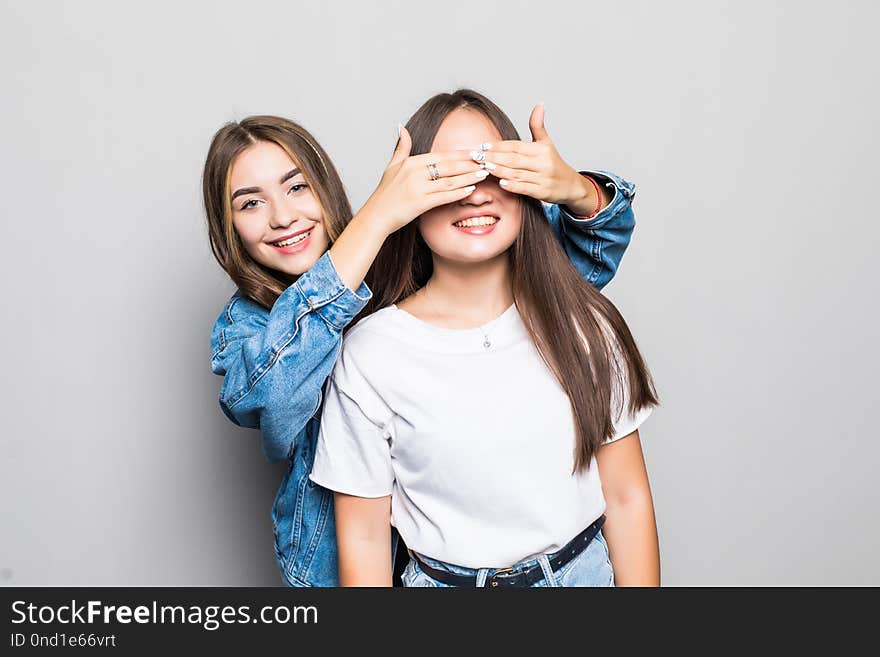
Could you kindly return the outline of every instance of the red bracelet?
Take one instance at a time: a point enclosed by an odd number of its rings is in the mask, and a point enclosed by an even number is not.
[[[586,174],[581,173],[581,175],[592,183],[596,191],[597,197],[597,207],[590,215],[581,215],[573,214],[577,218],[583,220],[591,219],[598,215],[602,208],[603,202],[603,198],[600,187],[593,178]]]

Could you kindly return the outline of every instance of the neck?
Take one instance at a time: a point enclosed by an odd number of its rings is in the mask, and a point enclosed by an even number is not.
[[[508,252],[490,260],[477,263],[452,262],[433,255],[434,272],[423,291],[439,321],[451,328],[471,328],[483,325],[496,318],[506,311],[513,302],[511,267]]]

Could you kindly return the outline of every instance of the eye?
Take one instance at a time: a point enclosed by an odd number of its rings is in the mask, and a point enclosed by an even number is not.
[[[257,206],[258,201],[255,199],[251,199],[247,201],[240,207],[240,210],[248,210],[253,208]]]
[[[302,190],[308,188],[308,184],[304,183],[296,183],[291,186],[289,193],[297,193]]]

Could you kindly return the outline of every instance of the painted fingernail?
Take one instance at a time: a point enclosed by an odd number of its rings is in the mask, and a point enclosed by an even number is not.
[[[481,166],[490,171],[492,171],[496,170],[497,166],[494,164],[490,162],[484,162]]]
[[[486,178],[489,174],[489,171],[482,169],[481,170],[474,172],[474,176],[478,178],[478,179],[482,179]]]
[[[476,186],[472,185],[464,189],[469,193],[467,194],[469,194],[473,192],[476,188]]]
[[[503,179],[502,178],[499,182],[499,184],[503,187],[505,187],[509,185],[509,183],[507,180]]]
[[[470,157],[476,162],[483,162],[485,159],[485,153],[482,151],[474,150],[470,152]]]
[[[480,146],[480,150],[485,151],[490,150],[491,148],[491,143],[487,142],[483,142]]]

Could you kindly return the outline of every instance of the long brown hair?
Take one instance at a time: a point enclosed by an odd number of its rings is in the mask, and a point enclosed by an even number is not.
[[[275,143],[287,153],[300,169],[321,207],[324,227],[330,244],[336,239],[352,217],[352,211],[341,180],[331,160],[311,134],[298,124],[279,116],[252,116],[222,126],[213,137],[205,163],[202,180],[203,197],[212,252],[221,266],[246,296],[267,309],[271,309],[278,297],[297,278],[257,263],[245,250],[232,222],[230,175],[233,162],[240,153],[254,143],[262,141]]]
[[[577,437],[575,450],[574,471],[583,471],[589,468],[593,456],[605,440],[613,435],[615,410],[636,413],[641,407],[657,405],[658,399],[649,371],[624,320],[613,304],[584,280],[571,263],[546,219],[540,201],[522,196],[522,229],[509,251],[515,303],[526,327],[541,356],[570,399]],[[433,271],[432,255],[418,231],[417,221],[413,221],[389,237],[376,259],[372,272],[374,295],[364,314],[401,301],[426,284]],[[520,138],[509,118],[489,99],[471,90],[463,89],[450,94],[439,94],[431,98],[418,109],[406,125],[412,137],[412,155],[430,152],[434,138],[444,119],[455,109],[465,108],[482,113],[493,123],[505,141]],[[619,402],[624,385],[628,387],[629,409],[621,409]]]

